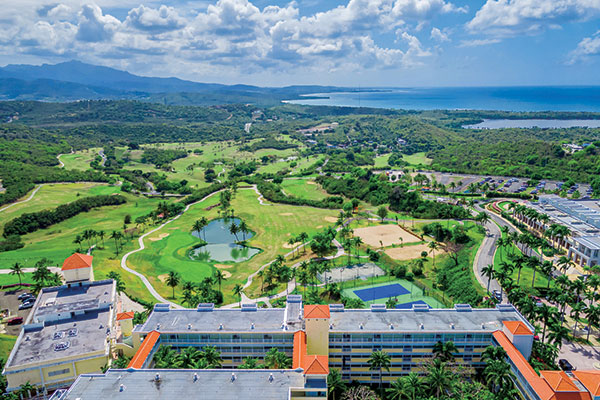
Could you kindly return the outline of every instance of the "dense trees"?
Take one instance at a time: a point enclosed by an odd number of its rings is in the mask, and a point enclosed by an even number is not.
[[[34,213],[26,213],[8,222],[4,227],[3,237],[8,237],[15,235],[22,235],[33,232],[39,229],[42,229],[70,218],[82,212],[86,212],[94,208],[113,205],[119,205],[126,202],[125,198],[119,195],[100,195],[79,199],[73,202],[59,206],[53,210],[46,210]]]

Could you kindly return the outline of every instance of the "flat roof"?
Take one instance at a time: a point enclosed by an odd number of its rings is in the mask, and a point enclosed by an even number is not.
[[[580,237],[574,237],[573,239],[574,241],[583,245],[587,248],[591,250],[595,250],[600,249],[600,237],[596,236],[582,236]]]
[[[454,309],[431,309],[427,311],[421,311],[394,309],[388,309],[376,312],[364,309],[358,310],[345,310],[341,312],[332,312],[330,319],[330,332],[351,332],[355,333],[376,331],[395,332],[439,332],[450,333],[456,331],[470,331],[491,332],[503,329],[503,321],[519,321],[523,322],[532,329],[531,325],[511,306],[512,310],[488,309],[473,309],[469,311],[458,311]],[[393,324],[393,329],[389,326]]]
[[[85,354],[105,350],[107,346],[106,338],[110,332],[112,313],[111,307],[115,293],[115,285],[113,279],[42,289],[27,320],[22,329],[6,364],[8,368],[30,364],[51,361],[55,359]],[[55,346],[60,343],[65,344],[61,350],[55,350]]]
[[[84,374],[78,378],[61,400],[91,400],[115,398],[120,399],[147,399],[176,400],[197,398],[226,400],[230,399],[259,398],[263,400],[277,400],[288,399],[290,388],[304,388],[304,377],[301,370],[243,370],[235,369],[201,370],[110,370],[103,374]],[[158,373],[159,379],[154,379]]]

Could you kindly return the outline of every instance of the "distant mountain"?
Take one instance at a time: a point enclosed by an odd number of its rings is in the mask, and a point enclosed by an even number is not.
[[[278,88],[266,88],[248,85],[229,85],[193,82],[175,78],[161,78],[137,76],[128,72],[101,66],[97,66],[76,61],[70,61],[52,65],[44,64],[40,66],[30,65],[8,65],[0,68],[0,100],[11,100],[71,101],[81,99],[113,99],[117,98],[153,101],[169,104],[216,104],[246,102],[274,103],[286,99],[296,98],[303,94],[344,90],[340,88],[326,86],[293,86]]]

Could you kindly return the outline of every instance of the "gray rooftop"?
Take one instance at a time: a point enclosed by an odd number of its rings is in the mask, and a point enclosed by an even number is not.
[[[511,321],[516,320],[524,322],[532,329],[529,323],[512,307],[505,306],[499,309],[476,309],[461,311],[453,309],[431,309],[427,311],[392,309],[379,311],[365,310],[345,310],[341,312],[331,312],[330,322],[330,331],[339,333],[346,332],[409,332],[414,331],[422,332],[485,331],[492,332],[503,328],[502,321]],[[393,324],[393,329],[389,326]]]
[[[107,344],[106,338],[110,332],[112,315],[112,305],[115,294],[115,287],[113,279],[93,282],[49,288],[45,288],[41,291],[31,312],[20,334],[8,360],[6,366],[11,367],[50,361],[60,358],[87,354],[91,352],[105,351]],[[62,344],[60,350],[56,350],[57,344]]]
[[[81,375],[64,396],[60,400],[137,399],[179,400],[196,398],[222,400],[248,398],[252,399],[259,398],[263,400],[279,400],[288,399],[290,388],[304,388],[304,378],[301,372],[293,370],[234,370],[110,370],[102,375]],[[155,380],[157,373],[160,379]],[[236,377],[232,381],[232,373]]]

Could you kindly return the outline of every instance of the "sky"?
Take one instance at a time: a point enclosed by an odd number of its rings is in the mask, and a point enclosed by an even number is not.
[[[92,2],[76,0],[2,0],[0,19],[0,64],[51,64],[72,60],[122,69],[138,75],[181,78],[200,82],[239,83],[272,86],[307,84],[369,87],[563,85],[600,85],[600,0],[298,0],[294,1],[262,0],[175,1],[99,0]]]

